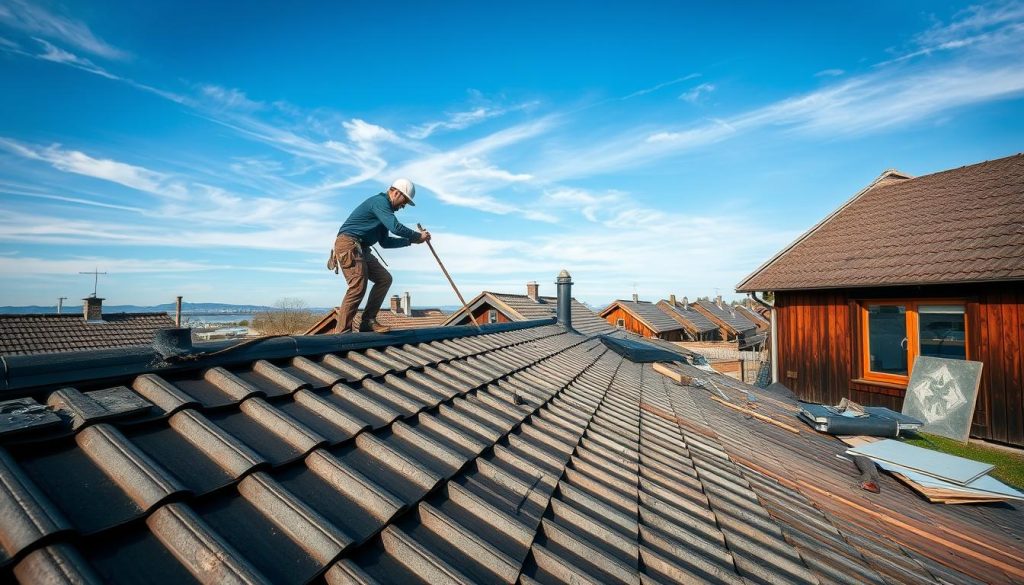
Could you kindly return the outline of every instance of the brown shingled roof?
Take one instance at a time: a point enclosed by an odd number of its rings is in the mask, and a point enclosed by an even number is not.
[[[1024,278],[1024,154],[1007,157],[911,179],[888,172],[737,285],[739,292],[1017,280]]]
[[[165,313],[124,313],[104,314],[102,322],[86,322],[81,314],[10,314],[0,315],[0,355],[20,355],[150,345],[158,329],[175,327],[174,321]]]

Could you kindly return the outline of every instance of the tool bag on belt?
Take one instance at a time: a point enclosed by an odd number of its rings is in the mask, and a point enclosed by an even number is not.
[[[333,248],[332,248],[326,265],[328,270],[333,270],[335,274],[339,273],[340,264]]]

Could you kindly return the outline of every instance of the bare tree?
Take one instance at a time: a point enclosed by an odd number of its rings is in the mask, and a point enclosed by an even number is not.
[[[301,299],[286,297],[275,301],[273,309],[257,313],[253,317],[252,328],[264,335],[286,335],[303,333],[316,323],[318,318],[309,308],[306,302]]]

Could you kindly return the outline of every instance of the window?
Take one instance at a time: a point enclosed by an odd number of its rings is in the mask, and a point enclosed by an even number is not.
[[[965,307],[963,301],[890,301],[870,301],[861,302],[861,317],[862,379],[903,384],[908,382],[914,360],[919,355],[957,359],[967,359]]]
[[[620,328],[624,328],[625,323],[623,318],[620,318],[616,320],[616,327],[622,329]]]
[[[488,311],[488,323],[496,323],[498,322],[497,317],[497,311],[493,309],[492,309]]]

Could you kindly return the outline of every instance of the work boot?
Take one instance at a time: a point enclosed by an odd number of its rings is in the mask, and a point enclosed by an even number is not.
[[[376,319],[372,319],[368,320],[362,320],[359,329],[360,332],[366,332],[385,333],[389,332],[391,328],[378,323]]]

